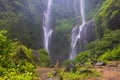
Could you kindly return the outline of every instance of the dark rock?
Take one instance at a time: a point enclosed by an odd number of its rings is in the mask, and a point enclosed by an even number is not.
[[[65,72],[70,72],[70,68],[71,67],[67,66],[64,71]]]
[[[58,72],[57,71],[53,71],[52,74],[53,76],[57,76]]]
[[[88,42],[88,43],[95,40],[96,39],[95,26],[94,22],[95,21],[91,20],[87,22],[85,26],[86,28],[86,33],[85,37]]]
[[[65,72],[75,72],[76,70],[76,69],[75,65],[71,63],[72,64],[68,65],[64,71]]]
[[[92,73],[92,71],[87,69],[85,70],[80,70],[80,74],[87,73]]]
[[[48,78],[47,80],[52,80],[52,78]]]
[[[77,52],[81,52],[85,50],[85,46],[92,41],[94,41],[96,39],[95,26],[94,22],[95,21],[91,20],[87,22],[86,22],[82,30],[81,31],[80,38],[77,44]]]
[[[51,78],[46,79],[49,80],[62,80],[64,79],[60,76],[55,76]]]

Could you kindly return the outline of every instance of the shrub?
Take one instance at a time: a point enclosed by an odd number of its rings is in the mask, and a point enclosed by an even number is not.
[[[109,50],[102,55],[98,58],[98,61],[109,61],[116,60],[120,60],[120,46],[117,47],[112,50]]]
[[[80,53],[75,57],[75,60],[74,58],[75,63],[80,64],[84,64],[86,62],[90,61],[94,61],[95,57],[96,56],[91,53],[89,52],[91,51],[85,51]]]
[[[7,38],[5,35],[7,31],[3,30],[4,31],[0,31],[0,80],[9,80],[7,79],[12,80],[24,80],[22,79],[26,80],[30,80],[35,79],[37,75],[35,75],[37,74],[33,72],[33,69],[36,67],[30,62],[28,62],[28,60],[24,58],[25,59],[21,58],[18,58],[19,50],[18,45],[19,47],[18,42],[15,42]]]

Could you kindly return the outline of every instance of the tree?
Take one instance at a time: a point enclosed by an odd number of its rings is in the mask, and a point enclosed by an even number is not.
[[[120,22],[119,17],[120,19],[120,13],[119,15],[120,11],[120,0],[106,0],[101,7],[98,13],[97,13],[95,21],[96,21],[96,27],[97,37],[100,38],[102,37],[107,30],[107,29],[112,30],[120,29]]]

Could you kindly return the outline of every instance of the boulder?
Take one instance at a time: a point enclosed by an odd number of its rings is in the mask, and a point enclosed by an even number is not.
[[[98,62],[94,65],[97,66],[104,66],[106,64],[103,62]]]
[[[51,78],[46,79],[48,80],[62,80],[64,79],[60,76],[54,76]]]
[[[56,71],[54,71],[51,73],[53,76],[57,76],[58,72]]]
[[[85,69],[87,70],[80,70],[80,74],[87,73],[92,73],[91,70]]]

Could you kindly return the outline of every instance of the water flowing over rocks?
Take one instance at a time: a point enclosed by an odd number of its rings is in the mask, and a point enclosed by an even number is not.
[[[74,27],[76,28],[73,28],[72,32],[71,43],[70,51],[71,49],[69,59],[74,59],[74,58],[76,55],[76,48],[77,42],[80,38],[81,40],[81,34],[83,33],[84,36],[84,32],[81,32],[84,30],[85,32],[84,28],[85,22],[85,13],[84,8],[85,10],[85,4],[84,0],[79,0],[80,4],[80,12],[82,20],[82,25],[79,26],[79,30],[78,30],[76,35],[75,36],[76,30],[78,28]]]
[[[46,3],[46,8],[44,8],[43,17],[43,32],[44,38],[44,49],[48,52],[52,62],[53,64],[58,59],[61,61],[59,62],[65,61],[63,60],[70,58],[68,59],[73,59],[76,55],[78,53],[84,50],[84,46],[88,43],[94,40],[95,39],[94,22],[92,21],[87,21],[87,19],[85,19],[86,13],[85,8],[86,10],[86,1],[84,0],[73,0],[75,1],[69,0],[48,0]],[[70,20],[72,19],[74,20],[72,24],[70,25],[73,26],[75,26],[76,27],[73,27],[73,31],[72,28],[68,30],[68,32],[65,28],[66,31],[56,31],[56,27],[61,27],[63,23],[62,23],[58,21],[62,21],[64,22],[64,20]],[[59,9],[54,9],[57,8]],[[64,23],[65,24],[66,24],[66,22]],[[58,22],[60,23],[57,23]],[[75,25],[78,25],[76,26]]]
[[[80,26],[76,26],[72,31],[72,35],[73,43],[71,45],[73,50],[69,51],[72,52],[70,59],[73,59],[75,57],[76,53],[80,52],[85,50],[85,46],[90,42],[96,39],[95,30],[95,28],[94,21],[92,20],[85,23],[85,24],[79,27]]]

